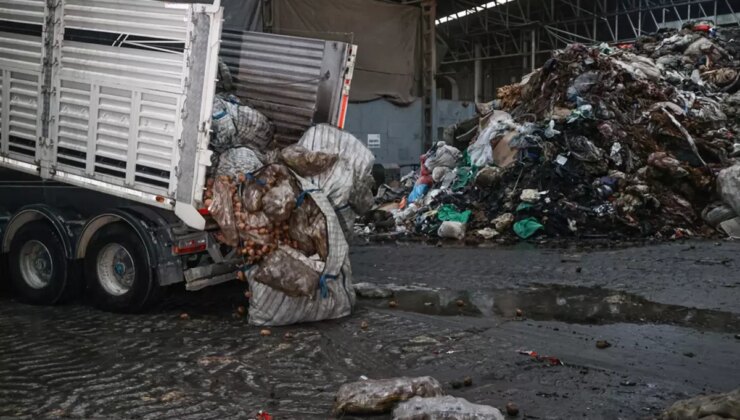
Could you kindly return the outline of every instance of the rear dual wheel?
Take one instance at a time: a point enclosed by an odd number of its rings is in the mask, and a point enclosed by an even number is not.
[[[37,221],[25,225],[17,232],[12,241],[8,261],[11,285],[17,293],[21,300],[32,304],[49,305],[60,303],[74,296],[79,290],[79,282],[74,267],[67,258],[64,246],[57,231],[48,222]]]
[[[117,312],[140,312],[152,306],[161,296],[161,288],[157,282],[149,260],[145,246],[136,233],[123,223],[115,223],[104,227],[94,235],[87,249],[84,265],[88,296],[92,304],[101,309]]]

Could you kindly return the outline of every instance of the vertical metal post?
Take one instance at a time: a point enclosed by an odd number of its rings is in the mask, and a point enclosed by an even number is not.
[[[262,0],[262,15],[263,31],[269,33],[273,32],[274,23],[273,8],[273,4],[272,0]]]
[[[615,19],[615,29],[614,42],[618,42],[619,38],[619,1],[616,2]]]
[[[475,53],[474,72],[474,99],[476,103],[482,102],[482,62],[481,58],[482,56],[480,43],[476,43],[474,49],[475,47],[474,55]]]
[[[422,14],[422,57],[423,75],[422,79],[423,89],[423,105],[424,149],[430,148],[437,136],[436,99],[436,21],[436,0],[423,0],[421,4]]]
[[[643,18],[642,11],[642,0],[638,0],[638,38],[641,37],[642,27],[642,22]]]
[[[63,1],[47,0],[45,8],[45,18],[42,33],[43,40],[42,57],[43,65],[39,79],[41,98],[41,110],[40,127],[37,131],[38,135],[37,139],[36,158],[39,162],[40,170],[40,176],[45,179],[49,178],[55,173],[55,144],[50,134],[52,125],[56,124],[56,118],[58,118],[58,112],[52,112],[52,103],[59,93],[54,88],[54,76],[57,64],[55,47],[61,44],[61,21],[60,17],[63,6]]]
[[[536,69],[536,30],[533,29],[531,32],[531,55],[530,64],[531,70],[533,73]]]

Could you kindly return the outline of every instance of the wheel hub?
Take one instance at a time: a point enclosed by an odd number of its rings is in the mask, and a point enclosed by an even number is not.
[[[27,285],[35,289],[40,289],[49,285],[53,275],[53,263],[51,253],[47,247],[41,242],[36,240],[32,240],[25,243],[21,249],[20,256],[20,266],[21,276]]]
[[[119,296],[128,292],[133,285],[135,277],[135,268],[132,256],[125,247],[116,243],[112,243],[105,246],[98,255],[97,264],[97,270],[98,278],[102,287],[109,293],[113,295]]]

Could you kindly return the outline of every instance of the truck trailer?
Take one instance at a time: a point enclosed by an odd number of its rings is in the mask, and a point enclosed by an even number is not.
[[[165,286],[183,282],[189,291],[235,279],[238,255],[213,239],[216,227],[204,205],[204,188],[213,153],[209,148],[213,106],[220,70],[228,68],[240,98],[272,120],[276,127],[276,139],[283,144],[300,139],[300,133],[318,122],[343,126],[357,47],[344,43],[222,28],[224,10],[218,1],[173,3],[154,0],[0,0],[0,259],[4,259],[0,281],[9,282],[20,298],[33,304],[55,304],[84,293],[95,306],[111,311],[138,312],[156,302]]]

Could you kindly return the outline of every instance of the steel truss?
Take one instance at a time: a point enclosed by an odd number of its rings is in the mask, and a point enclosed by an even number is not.
[[[632,41],[643,35],[652,33],[661,28],[679,26],[690,20],[711,20],[720,25],[740,25],[740,2],[734,0],[497,0],[495,7],[489,1],[450,0],[454,7],[450,10],[463,11],[458,18],[438,20],[437,33],[439,39],[448,48],[441,64],[451,64],[521,57],[525,67],[534,69],[540,56],[575,42],[588,43],[608,42],[615,43]],[[480,7],[488,3],[492,7]]]

